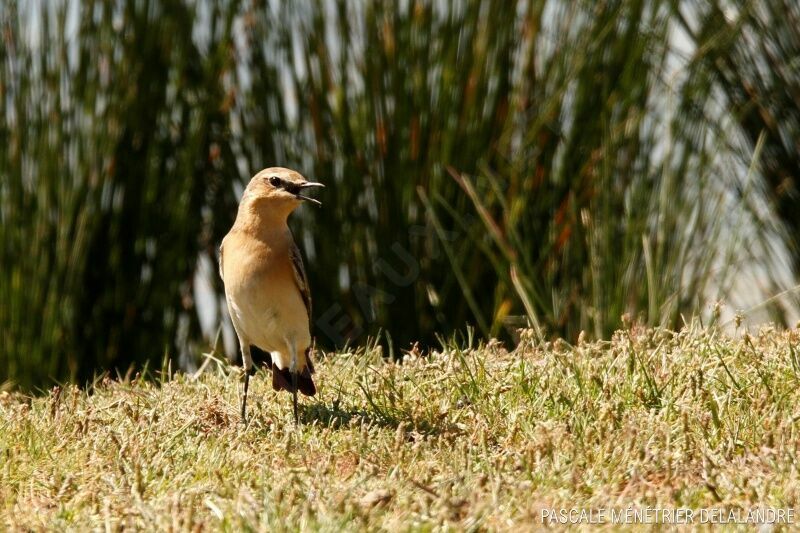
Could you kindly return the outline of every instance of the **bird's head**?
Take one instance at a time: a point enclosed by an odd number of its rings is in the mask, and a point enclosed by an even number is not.
[[[250,181],[245,191],[243,199],[266,206],[277,211],[286,211],[287,214],[294,210],[304,200],[322,206],[320,201],[310,197],[305,194],[308,189],[325,186],[320,183],[307,181],[300,173],[290,169],[279,167],[271,167],[258,172]]]

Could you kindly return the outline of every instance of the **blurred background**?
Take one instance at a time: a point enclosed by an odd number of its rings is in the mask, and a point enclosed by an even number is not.
[[[800,5],[793,1],[600,0],[338,2],[229,0],[13,0],[0,3],[0,381],[33,390],[68,378],[84,383],[100,371],[160,365],[165,356],[186,369],[194,366],[227,319],[216,263],[219,243],[232,224],[240,193],[252,174],[267,166],[287,166],[326,184],[320,209],[304,205],[290,221],[304,254],[314,298],[314,336],[324,349],[379,341],[397,355],[417,341],[423,349],[470,327],[477,336],[509,338],[512,329],[530,323],[547,336],[606,338],[628,316],[645,324],[677,327],[695,315],[728,323],[740,308],[745,320],[793,325],[798,316],[796,290],[800,271]],[[237,357],[229,326],[222,328],[229,356]]]

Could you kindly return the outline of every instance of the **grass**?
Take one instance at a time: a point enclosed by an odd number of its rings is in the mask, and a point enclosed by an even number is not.
[[[241,371],[213,358],[199,377],[180,373],[162,380],[103,378],[87,391],[69,385],[36,397],[8,391],[0,393],[0,525],[10,529],[71,528],[278,529],[507,529],[539,523],[541,508],[623,508],[630,506],[709,508],[794,507],[800,498],[797,466],[800,389],[800,330],[763,329],[757,334],[727,335],[694,322],[678,332],[634,327],[616,332],[611,341],[540,344],[531,331],[523,332],[520,346],[510,353],[497,342],[463,349],[452,344],[428,357],[409,352],[400,364],[382,359],[379,349],[326,355],[317,365],[320,394],[303,402],[301,427],[293,426],[289,396],[272,393],[267,376],[260,372],[253,383],[248,427],[238,417]]]

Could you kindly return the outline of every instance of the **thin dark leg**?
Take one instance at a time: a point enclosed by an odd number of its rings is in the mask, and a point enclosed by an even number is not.
[[[247,423],[246,414],[246,404],[248,392],[249,382],[250,376],[250,372],[246,370],[245,373],[244,392],[241,409],[241,414],[243,422]]]
[[[298,409],[297,398],[298,394],[297,383],[297,372],[291,373],[292,379],[293,409],[294,415],[294,419],[296,426],[298,423]]]

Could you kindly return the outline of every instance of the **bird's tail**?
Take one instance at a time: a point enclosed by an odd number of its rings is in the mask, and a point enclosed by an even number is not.
[[[288,368],[280,369],[272,362],[272,383],[273,389],[277,391],[284,390],[288,392],[294,392],[297,390],[307,396],[314,396],[316,393],[316,388],[313,379],[314,368],[311,359],[311,349],[306,350],[306,365],[302,371],[296,374],[296,381],[293,378],[292,374]],[[296,382],[297,388],[293,385]]]

